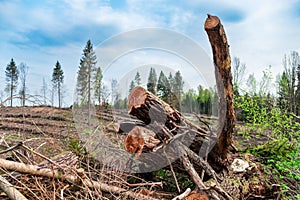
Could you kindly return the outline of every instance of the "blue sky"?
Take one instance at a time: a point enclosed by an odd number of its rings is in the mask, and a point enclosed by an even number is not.
[[[279,1],[267,0],[262,1],[254,0],[237,1],[233,0],[176,0],[87,0],[0,0],[0,36],[1,40],[0,53],[0,92],[5,86],[5,75],[4,70],[12,57],[18,64],[24,61],[29,67],[28,87],[31,94],[40,93],[43,77],[50,83],[53,68],[57,60],[61,63],[65,74],[65,86],[67,91],[65,101],[66,106],[72,104],[72,99],[77,69],[82,52],[87,40],[91,39],[95,47],[108,38],[120,33],[140,28],[155,27],[176,31],[187,36],[202,46],[210,57],[211,52],[207,36],[203,28],[207,13],[219,16],[225,28],[230,45],[231,56],[238,56],[247,66],[247,74],[254,73],[260,78],[263,70],[269,65],[273,66],[272,71],[274,75],[282,71],[282,61],[283,55],[293,50],[300,52],[300,0]]]

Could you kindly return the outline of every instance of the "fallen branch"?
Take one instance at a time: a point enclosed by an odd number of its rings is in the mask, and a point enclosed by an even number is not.
[[[0,189],[12,200],[27,200],[27,198],[20,193],[17,189],[2,176],[0,174]]]
[[[181,159],[182,159],[182,162],[185,168],[185,169],[193,180],[193,181],[200,190],[207,190],[207,188],[202,181],[194,167],[187,156],[188,155],[184,155]]]
[[[173,200],[183,200],[191,193],[191,189],[189,188],[187,188],[186,191],[172,199]]]
[[[41,168],[38,166],[33,165],[29,165],[22,163],[20,163],[3,159],[0,158],[0,167],[1,167],[9,171],[16,171],[25,174],[27,174],[51,178],[59,179],[67,181],[71,183],[80,184],[84,185],[90,188],[99,189],[105,192],[118,194],[121,195],[129,196],[136,199],[154,200],[158,200],[157,199],[140,194],[132,192],[133,191],[128,191],[125,189],[99,182],[100,181],[93,181],[86,178],[82,178],[78,175],[76,174],[72,175],[68,174],[64,174],[60,171],[46,168]]]

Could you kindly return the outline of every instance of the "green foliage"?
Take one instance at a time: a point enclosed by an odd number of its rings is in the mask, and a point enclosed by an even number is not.
[[[267,166],[271,171],[273,175],[279,179],[286,177],[295,179],[299,181],[300,179],[299,169],[300,163],[299,151],[300,147],[300,125],[289,112],[279,108],[276,104],[274,99],[268,96],[259,96],[257,95],[251,96],[247,94],[246,95],[235,98],[235,106],[242,110],[243,119],[246,123],[246,129],[251,131],[243,135],[243,136],[249,139],[253,136],[251,133],[263,133],[264,135],[268,134],[268,141],[263,144],[259,144],[255,146],[249,146],[245,151],[259,157]],[[286,192],[283,185],[282,194]]]
[[[291,142],[286,138],[281,139],[275,139],[267,142],[267,143],[253,147],[250,146],[247,150],[248,152],[261,158],[269,167],[273,168],[273,173],[278,174],[279,177],[286,176],[290,178],[294,178],[300,181],[300,174],[295,173],[296,170],[299,170],[300,163],[300,159],[298,155],[299,151],[299,145],[296,144],[296,141]]]
[[[134,79],[135,80],[135,84],[138,86],[141,85],[141,77],[139,72],[137,72]]]
[[[159,180],[163,180],[164,185],[164,189],[167,191],[173,192],[177,192],[177,189],[172,172],[169,170],[163,169],[159,169],[159,170],[155,172],[155,177],[159,179]],[[176,173],[177,180],[180,188],[192,188],[194,187],[194,183],[193,182],[186,174]]]
[[[153,93],[154,94],[156,94],[156,89],[157,79],[157,75],[154,68],[150,68],[150,72],[149,74],[147,86],[147,90]]]
[[[285,72],[282,72],[284,73],[280,76],[278,82],[277,80],[278,88],[278,96],[277,103],[279,107],[280,108],[284,110],[288,110],[289,106],[289,87],[287,77]]]
[[[96,77],[95,72],[96,74],[96,69],[95,67],[97,62],[97,58],[95,53],[93,49],[93,46],[90,40],[88,40],[86,45],[83,51],[83,55],[81,59],[80,60],[80,64],[78,72],[77,81],[77,88],[76,88],[78,96],[82,98],[87,98],[87,103],[91,103],[93,84],[95,82],[94,78]],[[81,99],[78,99],[79,102],[81,102]]]
[[[135,82],[132,80],[129,87],[129,94],[135,86]]]
[[[212,110],[217,102],[218,101],[218,97],[216,91],[213,89],[205,89],[200,85],[197,92],[197,94],[195,90],[190,90],[183,94],[181,110],[184,112],[192,112],[211,115],[214,114],[214,110]]]
[[[9,64],[7,65],[6,70],[5,72],[7,85],[6,90],[7,91],[10,93],[10,98],[11,98],[10,102],[11,102],[10,106],[12,107],[13,102],[13,98],[12,98],[15,91],[17,87],[18,83],[18,78],[19,72],[15,62],[12,58]]]
[[[99,66],[96,70],[95,78],[93,79],[95,79],[95,83],[94,87],[95,95],[94,93],[96,100],[97,100],[99,105],[101,104],[102,90],[102,82],[103,76],[102,71],[100,67]]]
[[[85,152],[85,148],[83,146],[80,142],[81,141],[75,140],[70,140],[69,144],[68,146],[70,151],[74,152],[77,155],[83,155],[87,152]]]
[[[170,84],[168,79],[163,72],[164,71],[161,71],[159,77],[157,85],[157,93],[158,97],[162,99],[163,100],[168,103],[170,99],[169,96],[170,98],[171,87],[170,89]]]
[[[63,71],[59,62],[60,61],[57,61],[55,66],[53,70],[52,78],[53,86],[57,91],[58,92],[58,96],[59,108],[61,107],[61,91],[62,85],[64,78]]]

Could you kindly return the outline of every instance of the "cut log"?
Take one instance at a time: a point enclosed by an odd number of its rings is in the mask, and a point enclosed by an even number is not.
[[[138,157],[143,152],[148,152],[150,151],[160,143],[162,142],[154,137],[157,135],[152,131],[148,129],[141,127],[137,126],[133,128],[127,136],[125,140],[125,148],[128,152],[133,153],[135,153],[135,156]]]
[[[229,46],[223,26],[219,18],[215,16],[208,15],[204,27],[207,33],[211,46],[213,54],[213,59],[215,67],[215,73],[219,100],[218,104],[219,130],[218,129],[219,137],[217,143],[212,150],[211,155],[216,161],[220,162],[225,159],[226,159],[229,148],[232,142],[232,136],[234,125],[235,119],[235,115],[233,103],[233,90],[231,68],[231,60],[229,52]]]
[[[129,114],[135,116],[147,124],[147,125],[156,122],[163,124],[170,130],[176,129],[180,125],[181,121],[181,116],[180,112],[175,109],[171,106],[150,92],[139,86],[133,89],[129,95],[128,100],[129,110]]]

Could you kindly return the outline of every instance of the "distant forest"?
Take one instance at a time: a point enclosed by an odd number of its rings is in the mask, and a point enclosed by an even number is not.
[[[263,71],[262,79],[258,81],[254,74],[251,74],[246,77],[246,64],[242,63],[239,58],[235,57],[232,60],[233,81],[236,107],[241,108],[242,102],[249,101],[254,98],[261,102],[257,105],[263,107],[268,101],[268,107],[276,107],[287,112],[291,112],[300,115],[300,60],[298,52],[294,51],[283,57],[283,72],[274,78],[271,72],[271,65]],[[66,90],[64,86],[64,73],[61,65],[59,61],[55,63],[51,77],[51,84],[47,84],[44,79],[41,85],[40,95],[31,95],[27,92],[28,88],[27,84],[28,66],[24,63],[16,64],[13,57],[6,67],[5,73],[6,83],[0,92],[0,98],[1,106],[14,106],[14,99],[19,99],[18,105],[34,104],[63,107],[63,103],[64,95]],[[218,100],[216,88],[205,88],[200,85],[195,89],[183,90],[185,83],[180,71],[173,73],[165,74],[166,72],[160,71],[158,75],[153,66],[149,72],[146,89],[155,94],[163,100],[182,112],[198,113],[205,114],[212,114],[212,108],[217,104]],[[118,91],[118,83],[116,79],[112,79],[110,83],[110,87],[104,85],[102,69],[97,66],[97,58],[91,41],[88,40],[84,49],[77,72],[76,99],[73,101],[77,104],[97,105],[101,107],[112,107],[116,109],[127,109],[127,98],[122,98]],[[128,89],[129,93],[134,87],[141,85],[141,76],[138,71],[130,84]],[[58,103],[54,105],[55,97]],[[243,108],[243,112],[248,112]]]

